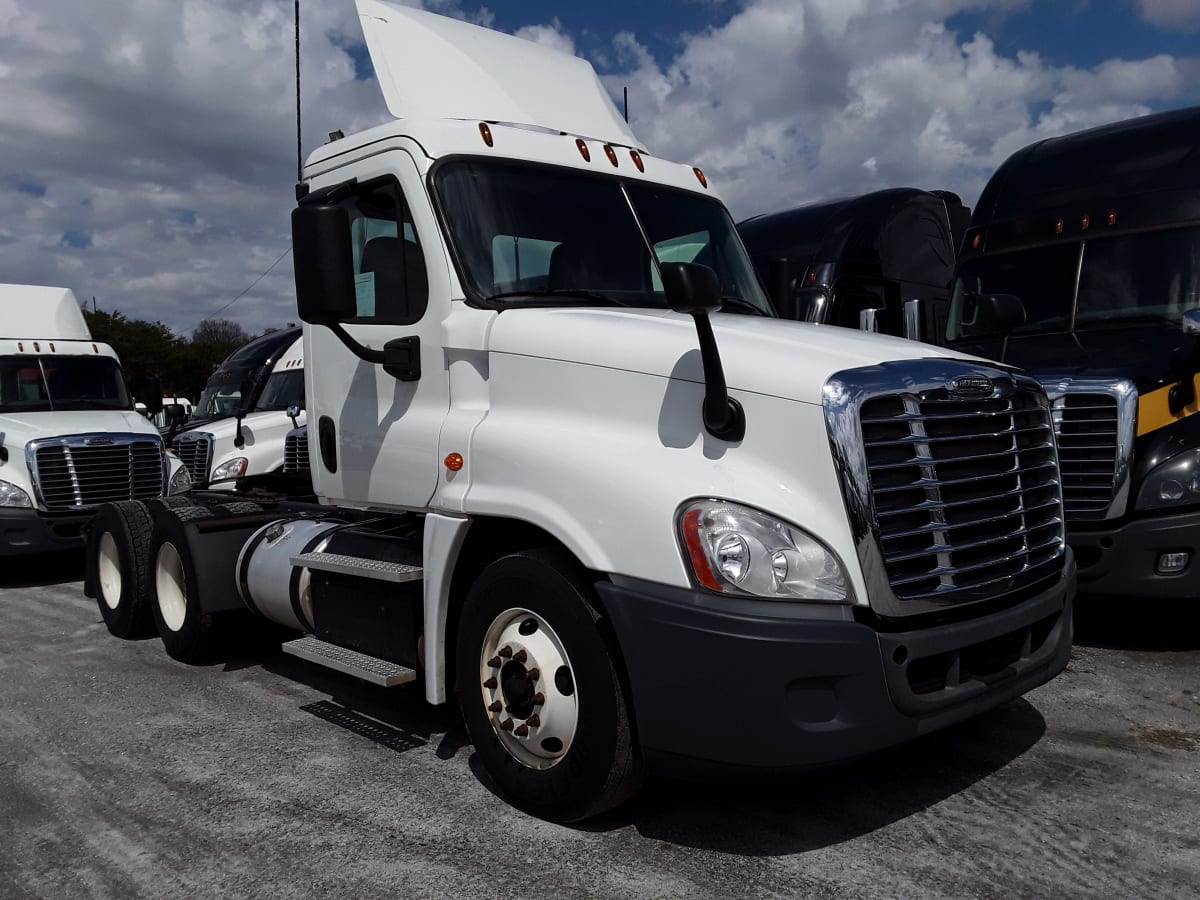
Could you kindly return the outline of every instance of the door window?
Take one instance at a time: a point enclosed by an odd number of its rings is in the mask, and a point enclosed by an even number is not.
[[[357,316],[350,322],[380,324],[412,324],[422,319],[428,303],[428,282],[424,258],[414,226],[410,210],[395,180],[389,177],[365,183],[356,194],[342,203],[349,213],[357,302]]]

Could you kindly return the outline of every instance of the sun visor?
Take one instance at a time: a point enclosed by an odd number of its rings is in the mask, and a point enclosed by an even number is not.
[[[599,80],[592,66],[585,60],[509,35],[457,20],[379,0],[355,0],[367,46],[389,113],[398,118],[472,119],[537,126],[624,145],[641,146]]]

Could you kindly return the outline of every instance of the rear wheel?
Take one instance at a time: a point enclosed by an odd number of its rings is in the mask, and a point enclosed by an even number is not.
[[[177,660],[188,663],[200,662],[210,658],[217,649],[218,641],[213,616],[202,611],[194,586],[197,582],[194,564],[189,552],[185,529],[186,523],[214,515],[211,511],[199,506],[186,506],[174,509],[164,509],[156,517],[151,549],[153,557],[152,591],[154,601],[151,605],[155,624],[168,655]]]
[[[503,794],[517,806],[543,818],[567,822],[596,815],[621,803],[637,789],[642,777],[614,649],[599,622],[598,606],[586,574],[571,557],[561,551],[546,549],[516,553],[489,565],[472,587],[464,605],[458,633],[456,669],[463,715],[477,754]]]
[[[98,512],[91,526],[87,550],[87,581],[97,601],[99,611],[110,633],[121,638],[134,638],[152,634],[154,629],[151,609],[149,549],[152,523],[146,504],[140,501],[124,501],[104,505]]]

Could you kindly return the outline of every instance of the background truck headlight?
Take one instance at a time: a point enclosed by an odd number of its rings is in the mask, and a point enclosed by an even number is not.
[[[210,478],[210,482],[222,481],[240,477],[245,473],[247,466],[247,459],[242,457],[235,457],[215,467]]]
[[[1151,509],[1187,506],[1193,504],[1200,504],[1200,449],[1194,449],[1180,454],[1158,465],[1147,475],[1139,492],[1136,509]]]
[[[172,495],[185,492],[191,489],[192,483],[187,467],[181,466],[171,475],[168,488],[168,494]]]
[[[852,603],[853,595],[839,560],[818,541],[800,529],[756,510],[725,501],[701,500],[685,505],[680,512],[679,523],[683,547],[696,579],[702,586],[723,593],[777,599]]]
[[[20,487],[5,481],[0,481],[0,507],[19,508],[31,508],[33,504],[28,494]]]

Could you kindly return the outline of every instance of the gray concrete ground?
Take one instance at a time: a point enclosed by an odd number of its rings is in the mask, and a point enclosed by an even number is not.
[[[565,828],[528,818],[489,793],[453,710],[430,710],[410,687],[386,692],[277,654],[196,668],[171,662],[156,639],[125,643],[110,637],[77,580],[79,560],[68,557],[26,571],[0,563],[0,897],[627,897],[991,897],[1200,896],[1200,616],[1164,617],[1146,600],[1084,617],[1080,644],[1063,678],[989,715],[880,758],[785,785],[731,788],[653,781],[632,805],[582,828]],[[63,583],[44,585],[46,571]]]

